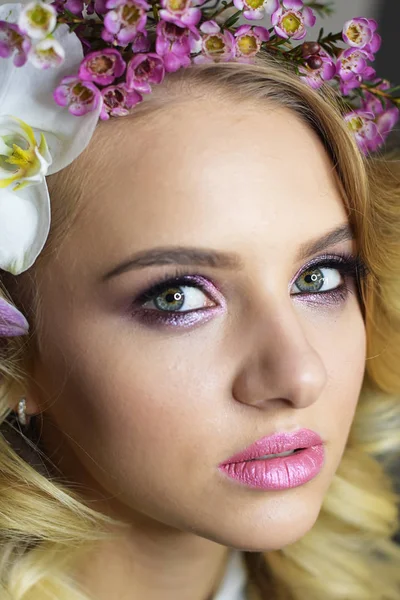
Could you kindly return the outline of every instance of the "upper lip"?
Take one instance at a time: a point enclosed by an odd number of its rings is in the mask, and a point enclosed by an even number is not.
[[[307,448],[313,446],[320,445],[324,443],[321,437],[315,431],[308,429],[300,429],[293,432],[278,432],[270,436],[261,438],[243,450],[224,461],[221,465],[224,465],[252,460],[270,454],[278,454],[301,448]]]

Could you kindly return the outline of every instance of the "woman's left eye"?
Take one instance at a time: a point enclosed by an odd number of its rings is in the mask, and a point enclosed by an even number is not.
[[[335,267],[330,267],[314,265],[301,273],[294,284],[293,284],[297,290],[290,292],[294,295],[301,293],[311,293],[326,292],[337,288],[345,283],[339,266]]]

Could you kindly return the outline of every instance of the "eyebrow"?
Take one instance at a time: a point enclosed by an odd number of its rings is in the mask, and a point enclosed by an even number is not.
[[[244,264],[238,253],[226,252],[204,248],[173,246],[166,247],[157,247],[139,252],[114,268],[101,277],[101,282],[105,282],[117,276],[132,270],[136,270],[148,267],[172,264],[205,266],[213,268],[236,270],[244,269]],[[296,261],[302,261],[334,244],[345,241],[354,239],[354,235],[348,223],[345,223],[328,232],[321,237],[307,242],[300,245],[296,257]]]

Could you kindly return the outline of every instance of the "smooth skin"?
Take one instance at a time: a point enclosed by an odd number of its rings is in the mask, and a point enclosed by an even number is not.
[[[271,551],[296,542],[312,528],[341,459],[357,405],[365,368],[366,334],[354,282],[345,300],[334,302],[319,297],[293,294],[294,284],[307,262],[295,260],[300,247],[348,221],[329,161],[316,135],[290,111],[275,107],[212,101],[185,101],[151,117],[145,126],[128,117],[100,125],[91,144],[71,168],[76,169],[70,197],[84,184],[83,208],[61,247],[38,276],[43,317],[40,333],[40,349],[34,364],[34,384],[28,395],[28,413],[44,412],[43,444],[69,481],[82,485],[90,498],[105,499],[92,506],[130,522],[132,527],[120,542],[97,544],[95,553],[86,557],[75,574],[97,600],[207,600],[221,583],[230,547],[250,551]],[[139,251],[177,245],[237,253],[242,269],[194,265],[181,266],[188,274],[200,274],[216,286],[212,297],[194,287],[183,288],[191,309],[210,308],[210,317],[190,327],[148,325],[129,309],[142,292],[168,274],[175,276],[175,265],[143,266],[101,282],[104,275]],[[248,488],[222,475],[217,465],[263,436],[307,427],[319,433],[325,442],[326,459],[321,473],[304,485],[284,491],[265,491]],[[344,240],[315,255],[357,252],[356,241]],[[145,305],[160,313],[153,300]]]

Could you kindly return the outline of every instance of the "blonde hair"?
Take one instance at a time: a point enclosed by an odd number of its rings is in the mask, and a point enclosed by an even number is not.
[[[395,489],[393,469],[400,455],[400,200],[399,163],[393,158],[364,158],[360,153],[340,114],[342,110],[333,94],[327,88],[317,93],[271,58],[260,56],[254,64],[223,63],[197,66],[170,74],[153,98],[135,108],[131,118],[139,120],[171,103],[198,94],[202,98],[212,95],[224,99],[257,103],[258,111],[264,101],[291,109],[316,132],[332,162],[345,207],[369,272],[361,287],[361,300],[367,335],[367,356],[364,380],[355,416],[342,460],[324,500],[318,519],[310,531],[298,541],[277,551],[244,554],[249,576],[247,590],[250,598],[282,600],[398,600],[400,593],[400,549],[392,539],[398,528],[398,509],[400,496]],[[51,193],[57,200],[52,207],[52,229],[44,251],[31,271],[16,278],[4,273],[0,293],[24,312],[33,327],[30,337],[2,340],[0,348],[0,418],[2,435],[0,439],[0,600],[90,600],[68,576],[68,568],[85,547],[109,537],[109,526],[120,523],[90,508],[70,483],[48,470],[46,459],[37,446],[38,439],[23,441],[9,421],[10,407],[15,407],[29,379],[30,360],[36,344],[35,329],[40,321],[40,294],[36,287],[35,273],[57,248],[73,223],[77,213],[68,196],[68,180],[72,167],[49,181]],[[111,120],[104,127],[115,127]]]

